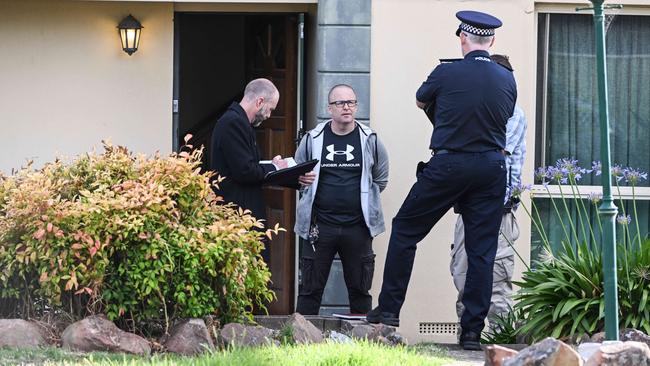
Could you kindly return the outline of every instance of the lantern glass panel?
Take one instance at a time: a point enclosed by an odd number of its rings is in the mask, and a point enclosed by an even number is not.
[[[134,41],[134,45],[133,45],[136,50],[139,46],[139,43],[140,39],[141,29],[135,29]]]
[[[124,49],[128,48],[127,38],[126,33],[127,33],[127,29],[120,29],[120,37],[122,48]]]

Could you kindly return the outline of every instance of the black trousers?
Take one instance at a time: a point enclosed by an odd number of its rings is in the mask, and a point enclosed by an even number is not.
[[[296,311],[304,315],[318,315],[323,294],[334,257],[338,253],[341,259],[345,281],[348,292],[351,313],[366,314],[371,308],[372,299],[369,293],[374,272],[374,261],[375,255],[372,249],[372,239],[365,223],[349,226],[335,226],[318,223],[319,233],[319,238],[315,245],[315,253],[309,241],[304,241],[301,261],[302,269],[302,283],[299,293]]]
[[[430,231],[437,222],[455,203],[459,204],[465,225],[466,247],[468,258],[468,267],[462,302],[465,307],[461,320],[461,329],[480,332],[484,326],[484,320],[489,310],[492,287],[492,270],[497,247],[499,230],[502,214],[506,182],[506,173],[504,157],[500,150],[480,153],[452,153],[433,156],[426,167],[418,176],[403,204],[392,222],[392,230],[387,253],[381,292],[379,296],[379,306],[381,310],[399,315],[406,293],[412,270],[417,245]]]

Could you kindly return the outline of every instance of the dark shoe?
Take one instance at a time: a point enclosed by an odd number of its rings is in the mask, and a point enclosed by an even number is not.
[[[399,319],[397,315],[393,313],[386,312],[382,312],[379,307],[377,307],[366,314],[366,321],[370,323],[376,324],[380,323],[391,326],[399,327]]]
[[[459,343],[461,347],[465,350],[474,350],[479,351],[481,350],[480,341],[480,334],[472,331],[468,331],[461,334]]]

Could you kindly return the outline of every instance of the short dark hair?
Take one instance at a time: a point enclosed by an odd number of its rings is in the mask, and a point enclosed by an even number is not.
[[[509,57],[507,55],[495,54],[494,54],[490,56],[490,57],[493,61],[504,67],[510,71],[514,71],[509,61]]]
[[[353,87],[347,84],[341,83],[333,86],[330,90],[328,94],[328,102],[331,102],[331,96],[334,90],[338,88],[344,87],[349,89],[353,91],[355,94],[356,96],[356,92]]]

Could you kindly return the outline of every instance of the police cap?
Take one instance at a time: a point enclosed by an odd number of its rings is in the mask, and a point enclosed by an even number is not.
[[[495,33],[495,29],[502,26],[502,22],[497,18],[491,15],[485,13],[474,11],[458,11],[455,16],[461,21],[461,23],[456,33],[458,37],[462,31],[479,36],[493,36]]]

